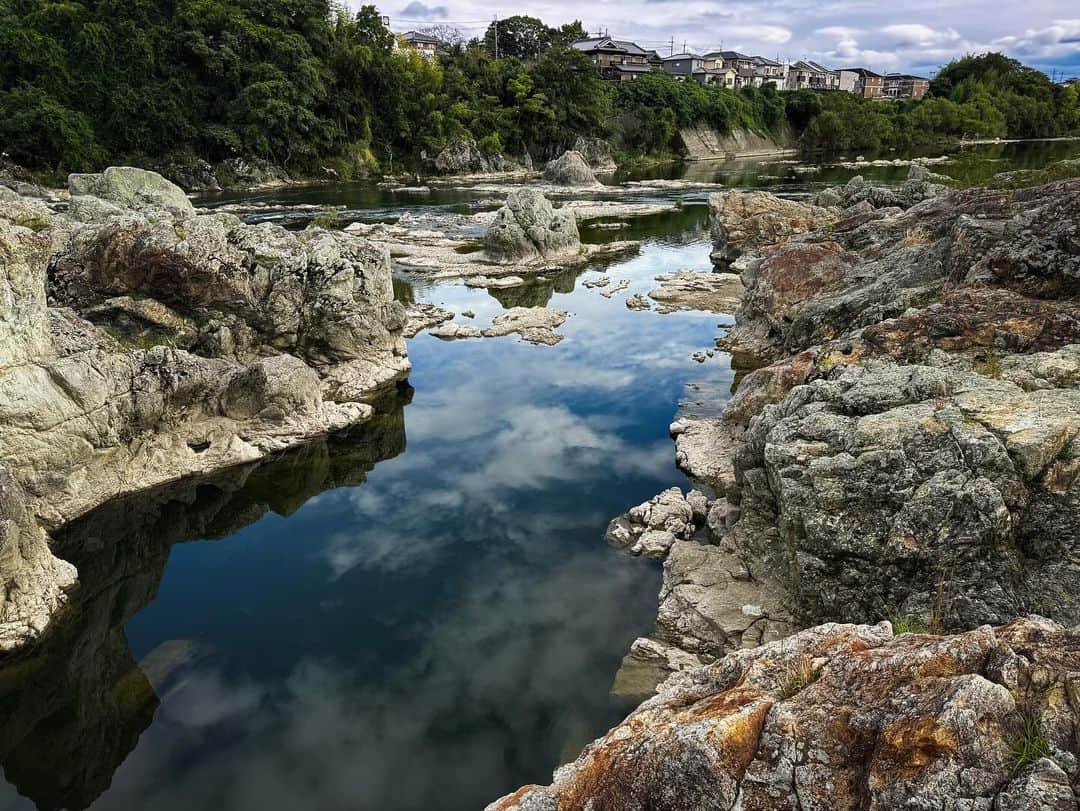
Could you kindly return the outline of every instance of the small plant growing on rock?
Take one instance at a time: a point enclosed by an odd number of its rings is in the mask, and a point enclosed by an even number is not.
[[[1050,745],[1042,731],[1037,713],[1029,708],[1020,710],[1020,718],[1021,724],[1019,732],[1011,748],[1014,768],[1018,770],[1024,766],[1035,762],[1051,754]]]
[[[992,351],[988,351],[983,358],[975,367],[975,371],[979,374],[996,380],[1001,379],[1002,369],[1000,356],[996,353]]]
[[[323,206],[320,211],[312,220],[307,228],[316,228],[331,229],[337,226],[339,219],[338,211],[333,206]]]
[[[815,667],[813,658],[805,654],[799,657],[787,670],[779,682],[780,697],[785,700],[794,696],[810,685],[817,681],[820,676],[820,670]]]
[[[898,635],[907,633],[918,634],[927,633],[928,629],[927,623],[917,617],[900,614],[896,614],[887,618],[892,625],[894,634]]]

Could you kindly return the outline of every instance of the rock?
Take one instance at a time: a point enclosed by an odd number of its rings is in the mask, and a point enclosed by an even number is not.
[[[579,136],[575,142],[572,151],[579,153],[584,159],[586,163],[594,172],[605,173],[610,173],[617,170],[617,165],[611,153],[610,144],[603,139]]]
[[[719,548],[690,541],[679,541],[670,546],[666,559],[657,620],[657,637],[689,653],[719,656],[734,648],[755,646],[787,635],[795,628],[789,612],[783,605],[784,591],[765,567],[755,565],[753,569],[734,555]]]
[[[514,307],[495,317],[491,326],[483,330],[483,337],[500,337],[516,333],[526,342],[535,344],[554,345],[562,341],[564,336],[554,330],[566,322],[567,312],[544,308]]]
[[[828,226],[839,217],[835,210],[777,197],[767,192],[724,191],[709,195],[710,226],[714,244],[712,255],[714,263],[720,266],[737,258],[744,253],[760,247],[775,244],[792,236]]]
[[[633,294],[626,299],[625,306],[629,309],[637,311],[644,311],[651,310],[652,306],[648,298],[641,294]],[[603,291],[604,294],[610,291]]]
[[[435,169],[441,174],[454,175],[481,175],[507,173],[532,169],[531,159],[526,153],[524,167],[519,166],[500,154],[486,155],[480,151],[475,141],[471,139],[457,139],[449,142],[434,160]]]
[[[291,182],[287,172],[282,168],[262,159],[247,159],[236,157],[218,163],[214,168],[215,177],[223,188],[255,189],[279,186]]]
[[[52,555],[44,530],[37,524],[22,488],[5,462],[0,461],[0,573],[3,577],[4,587],[0,592],[0,653],[13,650],[39,635],[47,626],[51,618],[68,600],[67,592],[76,582],[76,568]]]
[[[819,206],[836,206],[846,209],[859,205],[867,205],[870,209],[893,208],[906,209],[923,201],[949,192],[948,184],[952,182],[951,178],[931,172],[926,166],[918,163],[910,163],[906,181],[899,187],[869,184],[862,176],[854,176],[842,187],[825,189],[813,198],[813,203]]]
[[[426,303],[412,303],[406,309],[406,321],[402,334],[407,338],[415,337],[419,332],[437,326],[453,319],[454,313],[449,310]],[[465,317],[473,317],[471,314]]]
[[[454,175],[479,174],[491,173],[492,169],[490,163],[479,150],[474,139],[460,139],[449,142],[436,158],[434,163],[435,167],[440,173]]]
[[[703,657],[686,652],[675,646],[649,638],[639,638],[634,641],[616,673],[611,693],[615,697],[640,701],[652,695],[658,686],[674,673],[695,669],[704,664]]]
[[[484,239],[484,251],[491,260],[505,263],[523,261],[551,260],[574,255],[582,251],[576,220],[572,212],[562,209],[554,209],[543,194],[533,189],[526,188],[511,192],[505,204],[498,212]]]
[[[549,808],[901,808],[1075,808],[1061,782],[1062,767],[1038,762],[1016,773],[1013,746],[1025,713],[1032,713],[1049,745],[1072,750],[1076,744],[1067,738],[1080,722],[1074,705],[1064,704],[1068,733],[1055,732],[1044,722],[1064,685],[1076,679],[1080,658],[1080,636],[1037,620],[1023,620],[996,630],[986,627],[953,636],[893,636],[889,625],[823,625],[756,648],[732,652],[716,663],[673,676],[622,723],[586,748],[578,759],[556,771],[551,786],[528,786],[488,806],[488,811]],[[1022,687],[983,669],[994,658],[1015,656]]]
[[[7,259],[0,270],[0,456],[5,460],[0,483],[0,593],[0,651],[12,650],[44,635],[75,581],[74,569],[51,555],[45,529],[54,531],[110,499],[190,476],[257,460],[370,419],[374,409],[362,401],[407,372],[403,308],[394,301],[388,256],[359,236],[313,229],[296,235],[274,225],[246,226],[229,214],[195,216],[182,192],[153,173],[122,169],[72,178],[72,217],[52,216],[39,231],[11,223],[29,204],[0,192],[0,251]]]
[[[692,310],[719,313],[731,313],[737,311],[743,292],[743,285],[739,278],[730,274],[701,272],[689,270],[681,270],[655,277],[662,284],[647,295],[659,303],[658,312],[663,313]]]
[[[177,216],[194,216],[194,207],[182,189],[154,172],[131,167],[109,167],[101,174],[71,174],[68,179],[68,189],[72,196],[87,195],[96,197],[124,208],[146,213],[163,210]]]
[[[452,340],[476,338],[483,337],[483,332],[478,328],[471,325],[463,325],[452,322],[448,322],[428,330],[429,334],[443,340]]]
[[[609,299],[618,293],[628,288],[630,283],[628,279],[622,279],[604,287],[601,291],[601,296]]]
[[[166,160],[153,167],[165,177],[189,193],[197,193],[220,192],[222,188],[215,169],[210,163],[200,158],[188,157],[181,157],[171,160]]]
[[[546,166],[543,173],[544,179],[553,184],[564,186],[590,186],[598,183],[584,156],[580,152],[569,150],[558,158],[549,162]]]
[[[627,549],[632,554],[664,559],[676,540],[693,538],[696,527],[695,503],[701,509],[700,499],[702,494],[696,493],[693,504],[685,498],[679,488],[672,487],[647,501],[632,508],[627,514],[613,520],[606,531],[605,538],[610,545]]]

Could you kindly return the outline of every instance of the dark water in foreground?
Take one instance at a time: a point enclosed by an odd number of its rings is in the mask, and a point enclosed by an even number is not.
[[[607,549],[600,539],[608,519],[672,484],[686,485],[675,468],[667,427],[693,382],[722,399],[733,377],[725,355],[697,365],[690,353],[711,345],[725,316],[631,312],[622,304],[627,295],[652,289],[655,275],[680,268],[709,269],[704,193],[677,191],[685,207],[614,235],[645,240],[642,252],[605,269],[631,287],[610,300],[580,284],[595,272],[561,276],[520,296],[571,312],[561,345],[537,348],[511,338],[445,343],[423,334],[410,342],[411,385],[386,397],[375,420],[356,431],[272,460],[108,505],[71,527],[57,542],[82,572],[85,605],[63,634],[38,654],[0,668],[0,809],[475,809],[526,782],[548,782],[551,772],[628,710],[608,692],[628,643],[653,626],[659,568]],[[334,199],[382,218],[418,206],[404,194],[352,187],[278,193],[281,202]],[[475,312],[480,325],[519,299],[449,284],[431,286],[414,279],[408,289],[415,298]],[[426,206],[466,206],[483,195],[449,191]],[[778,164],[754,169],[755,177],[776,175]],[[807,180],[778,184],[797,193]]]

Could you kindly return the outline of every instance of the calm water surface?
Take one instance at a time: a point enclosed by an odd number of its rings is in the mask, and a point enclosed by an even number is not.
[[[597,271],[561,275],[524,290],[492,292],[402,278],[401,295],[474,312],[482,325],[509,305],[549,306],[571,311],[561,345],[539,348],[509,338],[446,343],[422,334],[408,344],[414,368],[407,386],[387,395],[370,425],[275,459],[113,503],[88,516],[57,539],[58,551],[80,566],[84,595],[79,615],[43,650],[0,668],[0,809],[475,809],[526,782],[548,782],[551,772],[628,710],[608,692],[628,643],[653,627],[659,568],[607,549],[600,540],[608,519],[670,485],[687,485],[674,466],[667,426],[680,406],[716,408],[730,389],[732,372],[723,354],[699,366],[690,354],[711,345],[723,315],[631,313],[622,303],[627,295],[653,289],[655,275],[680,268],[709,269],[704,189],[665,192],[684,204],[679,212],[643,220],[628,232],[586,232],[587,239],[642,238],[642,252],[603,269],[631,287],[610,300],[580,285]],[[279,190],[253,198],[276,207],[251,217],[301,224],[312,211],[277,207],[338,204],[354,219],[394,219],[404,211],[472,211],[492,205],[490,191],[459,189],[421,193],[351,186]],[[856,172],[836,167],[809,173],[776,163],[692,166],[681,175],[700,182],[774,186],[797,195]],[[961,165],[1010,168],[1028,155],[1010,146],[992,148]],[[885,182],[902,179],[907,169],[858,170]]]

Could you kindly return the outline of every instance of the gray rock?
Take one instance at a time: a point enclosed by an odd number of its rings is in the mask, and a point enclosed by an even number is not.
[[[581,154],[587,164],[594,172],[605,173],[610,173],[617,170],[617,165],[611,153],[610,144],[603,139],[579,136],[575,141],[572,151]]]
[[[154,172],[132,167],[109,167],[101,174],[71,174],[68,179],[68,188],[72,196],[87,195],[100,198],[124,208],[142,212],[161,210],[180,216],[190,216],[194,214],[194,207],[182,189]]]
[[[546,165],[543,174],[544,179],[556,185],[571,186],[583,186],[596,185],[598,182],[593,172],[585,158],[580,152],[570,150]]]
[[[524,188],[509,193],[505,204],[497,213],[485,236],[484,243],[485,254],[492,260],[499,262],[533,262],[556,259],[580,253],[581,244],[574,212],[564,209],[554,209],[542,193],[534,189]]]

